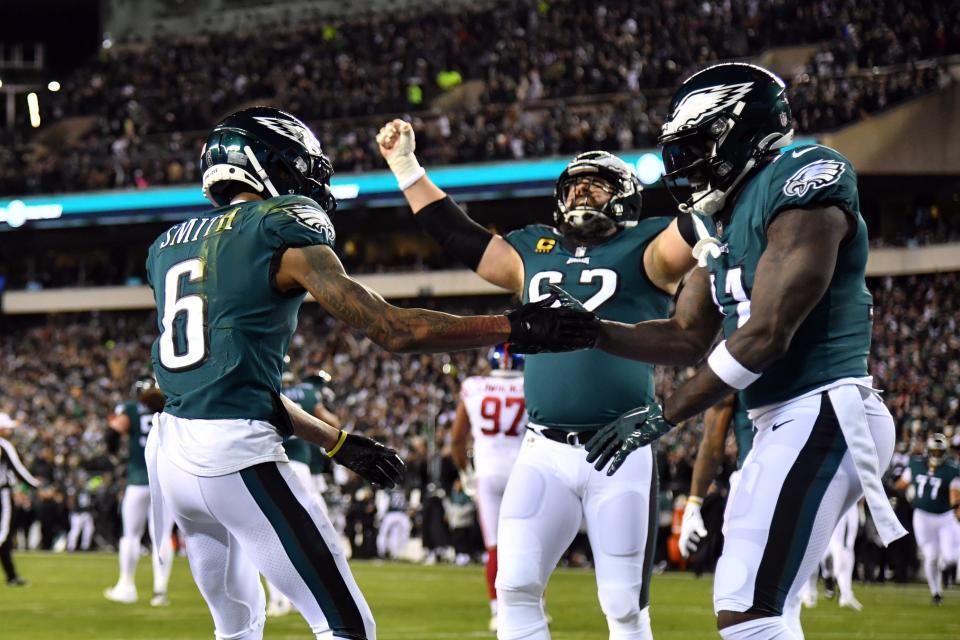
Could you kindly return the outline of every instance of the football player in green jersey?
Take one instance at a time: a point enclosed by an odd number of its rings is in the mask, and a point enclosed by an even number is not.
[[[127,435],[128,451],[126,485],[121,503],[122,531],[118,550],[120,574],[117,583],[104,591],[104,597],[113,601],[128,604],[136,602],[138,597],[135,581],[135,574],[140,555],[142,536],[149,525],[150,539],[156,538],[160,548],[160,554],[152,554],[153,568],[153,595],[150,602],[151,606],[163,606],[168,604],[167,591],[174,551],[171,538],[173,521],[166,518],[166,529],[157,533],[150,512],[150,496],[144,448],[152,423],[154,414],[163,410],[165,399],[153,376],[143,376],[134,385],[136,400],[118,404],[107,421],[113,435]]]
[[[758,432],[725,516],[725,539],[714,582],[714,604],[720,636],[729,640],[802,638],[795,617],[784,613],[817,565],[841,516],[864,494],[885,545],[905,534],[885,496],[879,476],[890,462],[894,444],[894,421],[872,385],[867,368],[872,322],[872,298],[865,284],[868,233],[859,209],[856,175],[847,158],[820,144],[787,149],[793,133],[784,82],[769,71],[743,62],[713,65],[687,79],[674,96],[660,140],[671,193],[688,186],[693,194],[681,206],[697,215],[699,243],[693,248],[702,265],[689,277],[670,320],[632,324],[605,322],[596,346],[612,353],[658,364],[693,365],[709,354],[706,365],[665,399],[662,407],[651,403],[627,413],[604,428],[587,444],[589,459],[612,474],[634,448],[649,443],[731,393],[739,390]],[[710,350],[722,326],[725,339]]]
[[[217,208],[172,226],[150,245],[146,267],[157,305],[159,334],[152,351],[154,370],[167,401],[148,437],[146,456],[154,513],[166,502],[183,534],[193,575],[210,609],[218,638],[253,639],[262,637],[266,609],[259,572],[289,597],[318,638],[375,638],[373,617],[351,574],[330,520],[295,478],[282,445],[282,437],[292,434],[323,447],[329,456],[374,484],[392,488],[403,476],[403,464],[396,452],[360,435],[346,433],[311,415],[280,393],[283,358],[297,323],[297,314],[308,291],[324,310],[390,351],[439,351],[487,346],[509,340],[537,350],[555,335],[567,350],[591,346],[598,326],[592,315],[566,306],[549,310],[552,300],[524,306],[506,315],[469,317],[394,306],[347,275],[333,250],[335,235],[328,214],[336,205],[328,183],[333,170],[310,128],[294,117],[274,108],[253,107],[227,117],[210,132],[201,156],[204,194]]]
[[[653,367],[592,349],[566,354],[537,354],[525,359],[524,393],[529,419],[526,436],[504,492],[498,530],[497,637],[542,640],[550,637],[541,597],[550,575],[585,520],[594,556],[599,598],[612,640],[650,639],[649,584],[655,538],[657,482],[654,452],[648,447],[622,478],[607,478],[586,464],[583,443],[600,427],[633,404],[654,402]],[[681,278],[693,265],[690,248],[672,217],[641,218],[641,185],[631,169],[620,158],[603,151],[582,152],[564,169],[555,186],[554,226],[534,224],[502,236],[491,233],[473,221],[425,175],[416,158],[412,125],[397,119],[385,125],[378,136],[380,147],[419,224],[449,252],[485,279],[532,303],[545,298],[552,286],[562,286],[600,317],[626,322],[665,318]]]
[[[947,459],[949,444],[945,435],[938,433],[929,437],[926,444],[926,456],[914,457],[897,482],[897,489],[901,491],[913,487],[913,531],[924,560],[924,570],[932,596],[933,605],[942,605],[942,569],[955,568],[960,550],[960,526],[957,521],[960,516],[960,468],[953,462]]]

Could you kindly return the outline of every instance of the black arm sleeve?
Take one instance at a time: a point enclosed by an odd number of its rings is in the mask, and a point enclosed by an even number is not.
[[[681,236],[691,248],[696,244],[698,240],[692,216],[694,215],[689,211],[681,211],[677,217],[678,229]]]
[[[459,260],[475,272],[485,251],[493,237],[492,233],[469,218],[456,202],[448,196],[425,207],[414,217],[422,229],[437,241],[447,254]]]

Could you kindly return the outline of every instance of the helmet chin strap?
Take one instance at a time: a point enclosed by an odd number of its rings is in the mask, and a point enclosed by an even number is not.
[[[244,145],[244,152],[258,176],[262,181],[267,190],[273,198],[279,196],[279,193],[256,157],[249,145]]]

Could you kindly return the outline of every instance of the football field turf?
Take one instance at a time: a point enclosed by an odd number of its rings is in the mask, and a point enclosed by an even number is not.
[[[141,558],[137,581],[141,600],[133,606],[106,602],[101,593],[116,580],[117,563],[115,554],[62,554],[18,553],[15,558],[22,575],[33,583],[24,589],[0,587],[0,637],[4,640],[58,640],[209,639],[213,637],[210,615],[190,577],[186,560],[177,558],[171,583],[171,607],[150,608],[150,559]],[[394,563],[355,562],[352,567],[377,619],[380,640],[402,639],[433,640],[464,638],[494,638],[486,629],[488,616],[482,567],[424,566]],[[855,586],[856,594],[864,605],[864,612],[845,610],[822,598],[817,608],[803,612],[807,640],[829,639],[952,640],[960,638],[960,589],[948,590],[943,607],[931,608],[926,586],[919,585]],[[715,639],[710,597],[711,579],[671,573],[654,577],[652,587],[652,616],[656,640]],[[552,635],[555,640],[605,640],[606,628],[598,606],[592,572],[581,570],[558,570],[551,579],[547,594],[547,607],[553,618]],[[297,614],[267,621],[266,640],[309,639],[308,628]]]

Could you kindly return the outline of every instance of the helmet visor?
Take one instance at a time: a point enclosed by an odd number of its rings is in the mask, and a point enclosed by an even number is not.
[[[665,170],[664,179],[668,186],[701,188],[706,186],[708,181],[707,165],[708,147],[707,142],[695,132],[687,134],[662,143],[662,154]]]

